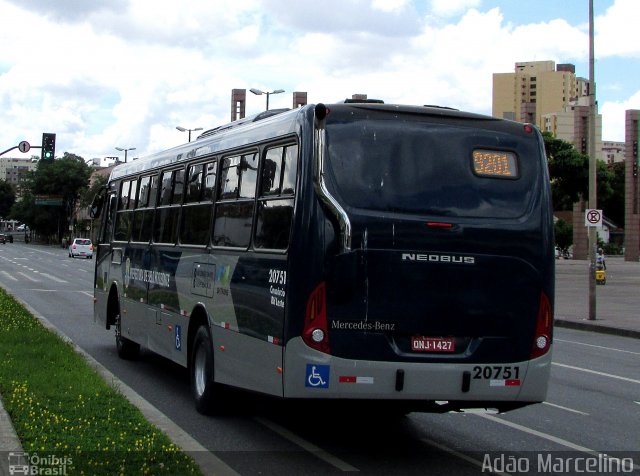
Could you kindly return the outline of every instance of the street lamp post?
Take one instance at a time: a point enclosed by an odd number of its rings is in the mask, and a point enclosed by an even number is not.
[[[195,128],[193,129],[185,128],[180,126],[176,126],[176,129],[182,132],[188,131],[188,141],[191,142],[191,132],[194,131],[199,131],[203,129],[202,127]]]
[[[594,52],[594,13],[593,0],[589,0],[589,122],[588,120],[589,152],[589,190],[588,209],[597,209],[597,189],[596,138],[596,119],[597,115],[596,96],[596,90],[594,66],[595,61]],[[597,231],[595,226],[589,226],[588,230],[589,284],[589,309],[588,320],[596,320],[597,315],[595,270],[596,264]]]
[[[253,94],[260,95],[265,94],[266,96],[266,110],[269,110],[269,96],[272,94],[277,94],[285,92],[283,89],[278,89],[270,92],[266,92],[255,88],[250,89],[250,90]]]
[[[125,156],[124,157],[124,161],[126,164],[127,160],[127,155],[128,151],[137,149],[135,147],[127,148],[115,147],[116,150],[120,151],[124,151]]]

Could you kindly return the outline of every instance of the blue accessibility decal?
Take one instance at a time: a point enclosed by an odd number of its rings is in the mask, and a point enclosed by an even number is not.
[[[175,325],[175,346],[176,350],[181,351],[181,326],[179,325]]]
[[[307,364],[306,368],[305,387],[320,388],[329,388],[330,365]]]

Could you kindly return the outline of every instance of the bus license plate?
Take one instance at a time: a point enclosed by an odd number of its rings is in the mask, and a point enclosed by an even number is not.
[[[411,337],[411,345],[412,351],[421,352],[455,352],[455,343],[453,338],[445,337],[420,337]]]

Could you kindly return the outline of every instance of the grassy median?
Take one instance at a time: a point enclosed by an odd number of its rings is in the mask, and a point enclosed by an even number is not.
[[[71,346],[46,328],[18,302],[0,288],[0,393],[4,406],[11,418],[24,450],[41,470],[64,468],[67,474],[107,475],[154,474],[201,474],[195,462],[172,443],[165,434],[149,423],[135,406],[99,376]]]

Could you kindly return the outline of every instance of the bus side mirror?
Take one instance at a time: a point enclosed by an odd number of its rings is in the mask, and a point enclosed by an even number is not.
[[[104,192],[96,194],[94,198],[90,207],[89,212],[90,217],[94,219],[100,217],[105,197]]]

